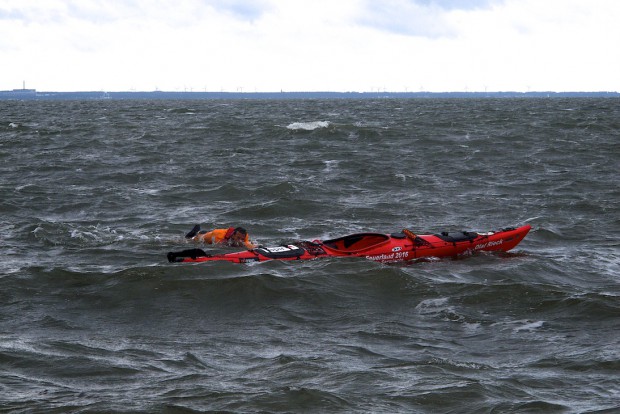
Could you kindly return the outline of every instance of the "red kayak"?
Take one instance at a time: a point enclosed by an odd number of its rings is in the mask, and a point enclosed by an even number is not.
[[[271,260],[306,260],[329,257],[359,257],[383,263],[404,262],[427,257],[451,257],[480,251],[505,252],[513,248],[524,238],[531,228],[530,224],[516,228],[512,227],[483,233],[473,232],[446,232],[430,235],[416,235],[406,229],[399,233],[386,234],[378,233],[359,233],[324,241],[317,240],[296,242],[291,244],[272,247],[259,247],[245,251],[211,255],[200,249],[191,249],[178,252],[171,252],[167,255],[169,262],[194,262],[227,261],[235,263],[261,262]]]

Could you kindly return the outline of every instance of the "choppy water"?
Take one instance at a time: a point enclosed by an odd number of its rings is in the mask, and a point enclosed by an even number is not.
[[[19,412],[386,412],[611,412],[620,409],[620,189],[620,102],[616,99],[416,100],[110,101],[0,102],[0,411]],[[296,239],[329,238],[360,231],[392,232],[407,227],[419,233],[449,230],[488,230],[529,223],[534,229],[511,255],[487,255],[398,266],[343,259],[247,265],[220,263],[193,265],[167,264],[165,252],[192,247],[182,236],[197,222],[206,228],[245,225],[255,240],[268,246]]]

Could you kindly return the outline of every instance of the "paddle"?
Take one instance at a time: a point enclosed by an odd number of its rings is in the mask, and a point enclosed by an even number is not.
[[[402,232],[410,239],[415,242],[415,241],[417,237],[413,232],[408,229],[403,229]]]
[[[169,262],[182,262],[184,258],[190,258],[194,260],[198,257],[207,257],[211,256],[201,249],[195,248],[193,249],[189,249],[178,252],[168,252],[167,257]]]
[[[403,229],[402,232],[403,233],[416,245],[422,245],[422,244],[430,246],[429,242],[419,237],[411,231],[408,229]]]

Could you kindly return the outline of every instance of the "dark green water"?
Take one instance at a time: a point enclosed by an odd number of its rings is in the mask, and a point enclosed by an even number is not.
[[[0,410],[12,412],[534,412],[591,412],[620,409],[620,209],[620,101],[613,99],[400,100],[110,101],[0,102]],[[338,259],[247,265],[220,264],[184,265],[166,263],[166,251],[193,247],[182,235],[198,222],[205,228],[244,225],[259,244],[272,245],[296,239],[330,238],[361,231],[393,232],[408,227],[419,233],[453,230],[490,230],[529,223],[534,228],[513,253],[392,266],[361,260]]]

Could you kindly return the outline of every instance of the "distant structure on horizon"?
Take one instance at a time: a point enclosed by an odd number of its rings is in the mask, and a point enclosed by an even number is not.
[[[19,99],[29,99],[36,98],[36,89],[26,89],[25,79],[22,83],[22,89],[15,89],[8,91],[0,91],[0,99],[7,99],[4,95],[9,95],[8,99],[10,100],[12,96],[16,96],[18,100]]]
[[[26,84],[25,79],[22,84],[22,89],[14,89],[11,91],[16,92],[36,92],[36,90],[34,89],[26,89]]]
[[[620,97],[620,92],[555,92],[549,91],[531,92],[517,92],[513,91],[499,92],[423,92],[389,92],[383,91],[361,92],[282,92],[245,92],[241,91],[233,92],[201,92],[197,91],[169,92],[157,90],[148,92],[131,91],[117,92],[96,91],[84,92],[38,92],[34,89],[26,89],[26,84],[23,80],[22,89],[0,91],[0,100],[125,100],[138,99],[143,100],[153,99],[217,100],[222,99],[235,100],[239,99],[248,100],[252,99],[263,100],[271,99],[275,100],[298,99],[425,99],[443,99],[458,98],[462,99],[507,98],[562,98],[579,97],[616,98]]]

